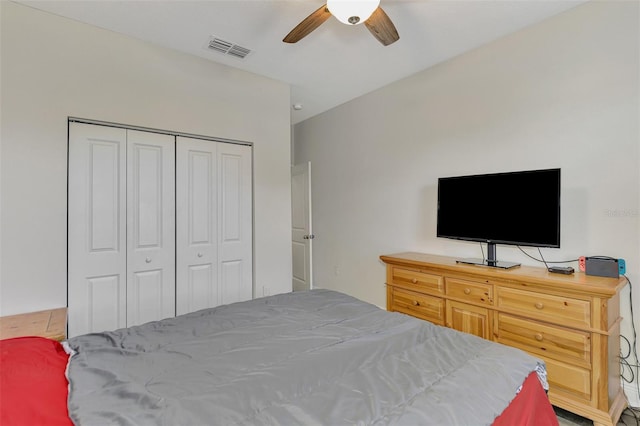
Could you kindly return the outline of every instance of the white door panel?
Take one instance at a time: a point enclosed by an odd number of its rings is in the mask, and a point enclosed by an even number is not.
[[[162,269],[156,269],[132,273],[127,286],[128,291],[127,308],[130,313],[128,316],[128,326],[141,324],[173,316],[173,314],[167,314],[165,310],[166,298],[168,297],[173,302],[174,298],[172,294],[167,294],[165,283],[170,280],[173,284],[173,277],[168,278],[164,276]],[[171,288],[171,293],[175,290]],[[171,309],[173,312],[173,305]]]
[[[127,325],[130,326],[175,315],[175,148],[175,137],[170,135],[128,130],[127,135],[128,156],[127,161],[127,284]]]
[[[68,246],[68,295],[68,308],[69,336],[126,326],[126,207],[126,170],[124,166],[126,159],[126,130],[95,125],[72,123],[69,129]]]
[[[243,265],[243,261],[241,260],[225,261],[221,262],[220,272],[221,304],[227,304],[250,299],[251,295],[247,297],[246,286],[243,285]]]
[[[176,307],[178,315],[196,310],[219,305],[219,296],[217,262],[217,199],[217,144],[209,141],[183,137],[178,137],[176,143],[176,272]]]
[[[215,283],[216,277],[214,266],[211,262],[206,264],[192,265],[188,266],[186,280],[180,281],[178,288],[181,292],[178,294],[179,310],[182,306],[183,313],[196,311],[217,305],[217,288],[212,292],[212,285]]]
[[[229,144],[218,144],[219,174],[219,188],[218,209],[220,217],[219,222],[219,261],[220,281],[223,287],[221,303],[227,304],[251,299],[253,295],[252,258],[252,175],[251,150],[249,146]]]
[[[88,184],[82,190],[88,190],[87,206],[90,211],[87,212],[90,226],[89,232],[90,252],[117,252],[120,248],[120,210],[121,206],[120,199],[121,171],[119,167],[122,146],[120,141],[94,140],[88,142],[89,151],[85,152],[89,158],[88,168],[85,172],[88,179],[76,183]]]
[[[109,330],[116,329],[123,326],[121,323],[121,317],[125,314],[121,300],[122,290],[125,286],[121,281],[122,275],[117,275],[88,278],[85,284],[88,298],[86,317],[86,330],[74,333],[75,335],[90,331]]]
[[[292,167],[292,281],[293,291],[307,290],[313,288],[312,277],[312,251],[313,239],[311,213],[311,199],[310,162],[302,164]]]

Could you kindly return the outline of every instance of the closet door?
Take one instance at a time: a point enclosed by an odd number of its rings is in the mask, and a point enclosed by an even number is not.
[[[131,130],[127,130],[127,322],[127,326],[137,325],[147,322],[175,316],[175,136]]]
[[[69,165],[68,298],[69,336],[130,326],[175,315],[175,138],[171,136],[82,123],[71,123],[69,133]]]
[[[252,165],[251,150],[250,146],[224,143],[219,143],[218,148],[218,167],[219,175],[218,212],[219,218],[218,223],[219,267],[220,297],[219,304],[225,304],[247,300],[253,298],[252,255],[253,240],[252,229]]]
[[[252,193],[251,147],[183,137],[178,137],[176,143],[176,219],[177,223],[176,236],[176,303],[177,315],[219,305],[251,299],[253,292],[252,261]]]
[[[94,331],[114,329],[126,326],[126,167],[126,130],[86,124],[71,123],[69,130],[68,238],[68,315],[69,337]]]
[[[176,137],[176,297],[176,314],[178,315],[217,305],[219,300],[217,281],[218,272],[217,265],[217,163],[216,159],[217,144],[213,142],[183,137]]]

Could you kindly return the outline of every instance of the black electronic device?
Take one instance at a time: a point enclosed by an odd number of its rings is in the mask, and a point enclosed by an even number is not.
[[[620,273],[619,263],[619,259],[601,256],[597,256],[593,257],[585,257],[585,273],[589,275],[605,277],[618,278]]]
[[[565,267],[559,266],[550,266],[552,267],[548,267],[548,271],[552,273],[557,273],[569,275],[574,273],[574,268],[569,266]]]
[[[478,259],[459,259],[460,263],[482,264],[495,267],[508,268],[520,265],[516,263],[498,261],[496,257],[496,244],[560,248],[560,168],[438,178],[437,237],[469,241],[483,242],[488,244],[488,255],[486,260]]]

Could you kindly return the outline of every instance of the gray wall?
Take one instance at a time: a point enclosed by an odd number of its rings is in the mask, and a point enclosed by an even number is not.
[[[378,256],[401,251],[417,251],[463,257],[482,257],[478,244],[436,238],[437,177],[556,167],[562,168],[561,249],[541,249],[546,260],[574,259],[581,255],[605,255],[627,259],[630,281],[640,284],[640,233],[639,40],[639,2],[590,2],[557,16],[362,97],[296,125],[294,133],[295,163],[311,161],[314,235],[314,273],[316,286],[340,290],[380,306],[385,306],[385,269]],[[512,246],[497,246],[498,259],[537,264]],[[628,294],[622,297],[623,334],[630,336]],[[640,308],[640,293],[634,289],[634,301]],[[529,248],[524,250],[538,258],[537,249]]]

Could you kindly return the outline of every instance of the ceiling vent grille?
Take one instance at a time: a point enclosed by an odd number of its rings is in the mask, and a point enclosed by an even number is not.
[[[211,37],[211,38],[208,44],[208,48],[215,51],[242,59],[246,57],[251,51],[251,50],[228,41],[226,41],[217,37]]]

